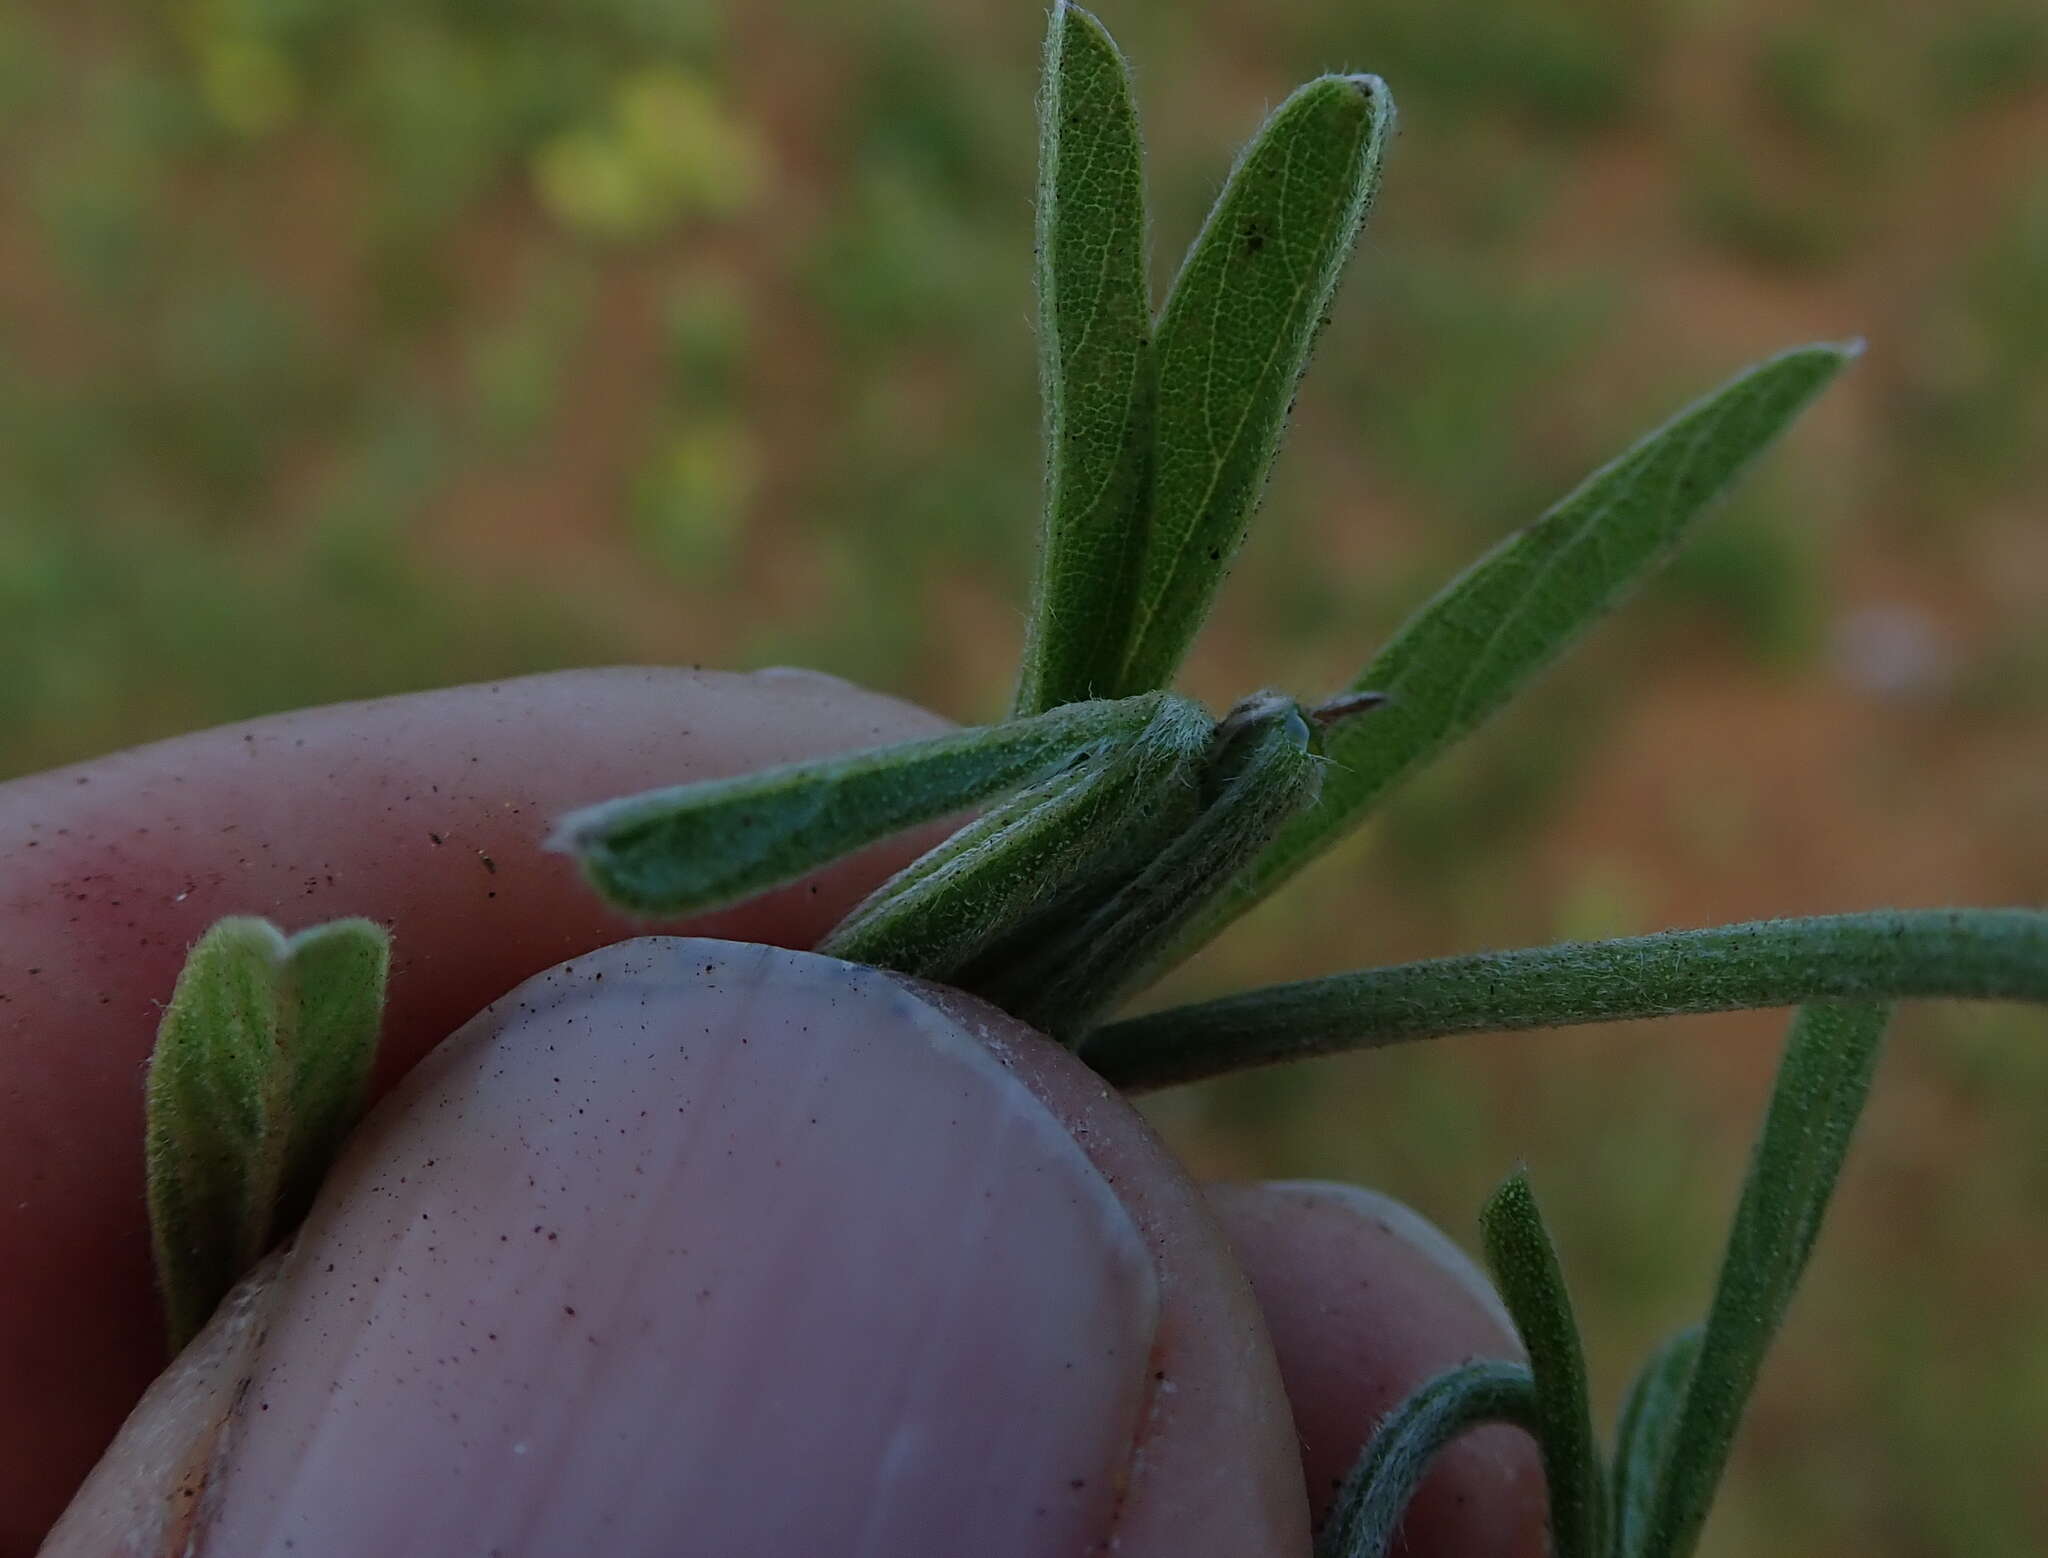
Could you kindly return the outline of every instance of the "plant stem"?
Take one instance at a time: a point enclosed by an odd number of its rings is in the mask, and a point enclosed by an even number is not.
[[[1449,1035],[1800,1004],[1809,1001],[1940,997],[2048,1002],[2048,911],[2012,908],[1889,911],[1759,922],[1614,940],[1448,957],[1272,987],[1198,1005],[1174,1008],[1106,1026],[1081,1045],[1082,1058],[1120,1089],[1140,1091],[1198,1080],[1251,1066]]]
[[[1533,1433],[1538,1418],[1530,1371],[1518,1364],[1490,1359],[1466,1363],[1424,1383],[1381,1421],[1344,1483],[1315,1546],[1315,1558],[1383,1558],[1395,1538],[1401,1520],[1437,1453],[1466,1432],[1495,1422],[1517,1425]]]

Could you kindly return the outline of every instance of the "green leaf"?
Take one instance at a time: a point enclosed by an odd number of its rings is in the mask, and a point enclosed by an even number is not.
[[[347,919],[310,928],[289,938],[283,983],[297,1013],[289,1066],[289,1127],[278,1199],[277,1232],[296,1226],[310,1207],[332,1162],[362,1113],[380,1031],[389,969],[390,936],[382,927],[363,919]]]
[[[748,775],[665,788],[584,808],[561,819],[548,847],[576,855],[592,885],[613,904],[645,915],[699,912],[783,885],[863,846],[1049,777],[1081,756],[1126,742],[1157,715],[1163,694],[1127,700],[1073,704],[1037,717],[826,759],[790,764]]]
[[[1137,1092],[1252,1066],[1461,1033],[1501,1031],[1797,1004],[1818,999],[1860,1000],[1941,997],[2048,1003],[2048,910],[2006,909],[1888,911],[1749,923],[1612,940],[1448,957],[1271,987],[1203,1004],[1173,1008],[1101,1028],[1082,1046],[1081,1057],[1119,1088]]]
[[[364,1103],[381,1021],[390,940],[382,928],[363,920],[336,921],[287,938],[265,919],[227,918],[214,925],[190,952],[160,1025],[148,1073],[146,1115],[147,1192],[156,1262],[174,1352],[190,1340],[233,1284],[300,1220]]]
[[[1067,767],[967,826],[886,883],[842,922],[818,949],[823,953],[985,992],[971,970],[980,961],[1004,969],[1014,963],[1016,938],[1032,936],[1035,924],[1065,922],[1077,901],[1086,902],[1134,874],[1195,820],[1197,773],[1215,727],[1199,705],[1172,695],[1160,695],[1154,719],[1129,739],[1085,752]]]
[[[1635,1381],[1625,1401],[1617,1427],[1613,1474],[1612,1549],[1617,1558],[1640,1558],[1650,1511],[1669,1455],[1687,1385],[1699,1351],[1702,1332],[1696,1325],[1673,1334],[1654,1351]]]
[[[1288,827],[1264,857],[1204,915],[1176,950],[1185,957],[1359,823],[1387,789],[1480,724],[1677,549],[1692,523],[1861,349],[1852,344],[1806,346],[1768,360],[1686,410],[1591,477],[1538,521],[1494,549],[1416,613],[1352,685],[1388,694],[1388,705],[1371,720],[1332,733],[1327,748],[1333,764],[1320,806]]]
[[[1215,728],[1201,778],[1201,810],[1184,820],[1173,836],[1150,842],[1111,893],[1093,907],[1050,924],[1036,945],[1008,946],[967,987],[1069,1045],[1123,998],[1154,952],[1171,941],[1213,892],[1265,846],[1284,822],[1314,802],[1323,766],[1312,752],[1309,725],[1294,701],[1268,692],[1246,700]]]
[[[1495,1193],[1482,1212],[1481,1225],[1489,1265],[1529,1356],[1535,1396],[1534,1426],[1545,1468],[1553,1552],[1557,1558],[1605,1558],[1607,1505],[1601,1458],[1592,1423],[1582,1345],[1558,1259],[1524,1171],[1517,1170]]]
[[[1806,1005],[1795,1019],[1729,1238],[1719,1279],[1645,1533],[1642,1553],[1659,1558],[1688,1558],[1697,1542],[1755,1380],[1807,1263],[1869,1088],[1889,1014],[1882,1003]]]
[[[1128,655],[1116,690],[1135,694],[1170,683],[1244,537],[1281,439],[1299,380],[1372,196],[1394,111],[1384,84],[1370,76],[1328,76],[1307,84],[1288,97],[1249,144],[1191,248],[1162,312],[1155,340],[1158,380],[1152,504]]]
[[[1046,494],[1038,577],[1015,711],[1026,716],[1109,692],[1117,685],[1125,656],[1149,499],[1154,382],[1141,147],[1127,66],[1108,33],[1092,15],[1061,0],[1054,8],[1045,54],[1037,225],[1040,370],[1045,413]]]
[[[1534,1432],[1537,1421],[1536,1389],[1528,1369],[1503,1361],[1476,1361],[1454,1368],[1424,1383],[1389,1414],[1379,1426],[1341,1488],[1315,1545],[1315,1558],[1382,1558],[1389,1550],[1403,1516],[1437,1453],[1468,1430],[1494,1423],[1513,1424]]]

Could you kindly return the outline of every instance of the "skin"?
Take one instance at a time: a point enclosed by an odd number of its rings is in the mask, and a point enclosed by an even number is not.
[[[941,730],[935,716],[813,673],[720,674],[632,669],[562,674],[303,712],[197,734],[0,787],[0,1271],[0,1558],[31,1552],[164,1363],[142,1201],[140,1080],[162,1000],[191,941],[223,913],[267,913],[288,930],[353,913],[394,928],[395,961],[380,1088],[519,981],[646,930],[806,948],[869,889],[944,831],[895,841],[749,904],[677,926],[639,926],[609,912],[540,841],[560,811],[621,793]],[[1116,1451],[1122,1490],[1107,1533],[1134,1558],[1209,1552],[1302,1558],[1309,1520],[1303,1465],[1318,1502],[1371,1423],[1416,1382],[1475,1353],[1512,1355],[1513,1342],[1467,1268],[1374,1204],[1288,1187],[1199,1192],[1132,1111],[1060,1048],[952,991],[916,995],[996,1060],[1087,1162],[1071,1171],[1110,1188],[1156,1281],[1152,1361],[1169,1367],[1178,1389],[1149,1403],[1135,1442]],[[1541,1499],[1530,1447],[1508,1435],[1475,1439],[1434,1474],[1409,1525],[1410,1553],[1540,1553]],[[366,1125],[357,1178],[339,1172],[301,1242],[344,1238],[387,1161],[435,1126],[424,1080]],[[248,1363],[216,1338],[214,1374],[172,1376],[158,1398],[158,1454],[113,1466],[102,1487],[167,1476],[165,1455],[205,1455],[222,1408],[202,1388]],[[465,1030],[464,1045],[502,1044],[520,1036],[502,1015]],[[762,988],[783,1002],[809,973],[776,967]],[[853,1191],[843,1216],[888,1218]],[[689,1022],[691,995],[675,993],[670,1021]]]

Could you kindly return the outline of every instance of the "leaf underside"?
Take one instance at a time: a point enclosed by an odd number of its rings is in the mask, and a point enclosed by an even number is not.
[[[1103,26],[1088,13],[1063,2],[1055,7],[1047,42],[1040,110],[1041,146],[1036,238],[1041,386],[1045,412],[1046,488],[1039,568],[1015,709],[1020,717],[1108,694],[1119,684],[1150,498],[1154,380],[1141,144],[1127,65]]]
[[[1165,686],[1172,680],[1244,538],[1281,440],[1301,376],[1376,187],[1393,106],[1383,83],[1371,76],[1330,76],[1308,83],[1283,102],[1247,147],[1192,246],[1162,311],[1155,339],[1157,386],[1151,504],[1128,648],[1116,690],[1129,694]]]
[[[1162,699],[1154,697],[1072,704],[1033,718],[717,780],[664,788],[582,809],[561,819],[549,846],[574,855],[599,893],[617,906],[641,914],[679,915],[707,910],[781,886],[864,846],[1048,778],[1080,756],[1127,742],[1156,715]]]

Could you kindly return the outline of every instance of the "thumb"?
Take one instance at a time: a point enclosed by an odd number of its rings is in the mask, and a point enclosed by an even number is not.
[[[417,1069],[359,1133],[289,1254],[144,1401],[46,1551],[160,1550],[186,1536],[200,1554],[848,1553],[1063,1558],[1110,1542],[1170,1527],[1142,1461],[1176,1459],[1160,1442],[1162,1357],[1187,1363],[1178,1382],[1235,1418],[1215,1438],[1240,1464],[1205,1468],[1253,1512],[1250,1526],[1176,1535],[1175,1551],[1285,1557],[1305,1549],[1305,1511],[1275,1373],[1255,1320],[1236,1327],[1206,1381],[1203,1348],[1177,1337],[1187,1286],[1217,1314],[1251,1313],[1219,1236],[1162,1225],[1202,1215],[1162,1153],[1113,1148],[1137,1189],[1113,1188],[1043,1084],[1019,1080],[1060,1061],[1006,1065],[998,1049],[1037,1042],[1011,1025],[997,1048],[895,978],[808,954],[701,940],[648,939],[610,947],[533,979],[475,1019]]]

